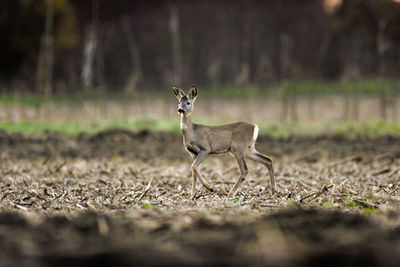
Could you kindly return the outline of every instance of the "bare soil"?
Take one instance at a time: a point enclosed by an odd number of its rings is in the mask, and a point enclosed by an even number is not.
[[[171,133],[145,131],[136,133],[119,130],[110,130],[93,136],[85,134],[74,137],[53,133],[25,136],[0,131],[0,266],[68,266],[197,265],[336,266],[343,265],[400,266],[400,195],[399,191],[400,159],[400,139],[388,136],[378,138],[329,136],[276,139],[266,136],[259,136],[257,148],[274,159],[279,193],[271,197],[268,187],[268,173],[265,167],[249,161],[250,172],[235,198],[229,199],[223,194],[235,183],[238,172],[235,160],[231,156],[210,157],[201,166],[201,172],[216,190],[210,193],[199,184],[195,200],[190,200],[190,156],[183,150],[181,136]]]

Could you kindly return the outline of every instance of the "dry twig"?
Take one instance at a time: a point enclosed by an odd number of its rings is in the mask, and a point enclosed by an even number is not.
[[[311,197],[314,196],[313,200],[314,199],[318,197],[324,193],[329,191],[327,190],[332,187],[334,186],[332,185],[328,185],[330,186],[323,186],[319,191],[315,192],[312,193],[306,196],[301,199],[300,198],[300,202],[301,202],[306,199]]]
[[[62,167],[66,165],[66,161],[63,161],[62,163],[57,166],[54,170],[54,172],[59,172],[60,171]]]
[[[143,199],[150,190],[152,186],[151,185],[153,179],[152,177],[148,184],[146,188],[145,189],[145,190],[140,196],[138,199],[139,201]]]
[[[379,207],[376,205],[368,203],[362,200],[357,199],[353,199],[354,202],[366,208],[378,209]]]

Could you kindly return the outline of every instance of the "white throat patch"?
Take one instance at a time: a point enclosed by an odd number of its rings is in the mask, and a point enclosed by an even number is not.
[[[187,125],[182,121],[181,120],[180,126],[181,130],[187,130]]]
[[[187,117],[186,119],[184,114],[181,114],[180,129],[183,130],[187,130],[188,128],[187,124],[186,123]]]

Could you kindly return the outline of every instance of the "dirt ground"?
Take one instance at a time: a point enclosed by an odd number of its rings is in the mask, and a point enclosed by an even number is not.
[[[183,149],[181,136],[173,133],[147,132],[133,133],[121,130],[110,130],[93,136],[85,134],[74,137],[53,133],[34,135],[23,135],[0,132],[0,266],[94,266],[171,265],[321,266],[357,265],[374,266],[400,266],[400,195],[399,191],[400,159],[400,139],[388,136],[376,138],[328,136],[277,139],[260,135],[257,145],[259,151],[271,156],[274,160],[278,193],[271,197],[268,187],[268,173],[265,167],[249,161],[250,172],[235,198],[229,199],[221,193],[230,189],[239,174],[235,160],[228,156],[211,157],[202,164],[200,172],[209,180],[216,192],[209,192],[198,183],[198,192],[194,200],[189,198],[191,184],[189,156]]]

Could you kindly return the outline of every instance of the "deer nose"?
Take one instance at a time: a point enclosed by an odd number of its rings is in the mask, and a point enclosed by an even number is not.
[[[184,110],[181,108],[179,108],[178,111],[178,113],[184,113]]]

